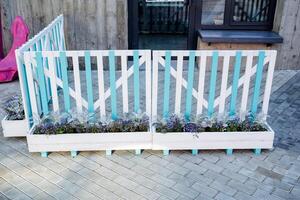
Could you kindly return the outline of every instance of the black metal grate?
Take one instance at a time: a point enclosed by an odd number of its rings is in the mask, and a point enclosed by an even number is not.
[[[233,21],[236,22],[268,22],[271,3],[271,0],[235,0],[234,4]]]
[[[187,33],[188,25],[188,5],[183,1],[161,2],[157,1],[152,2],[143,0],[139,0],[139,32],[142,33]]]

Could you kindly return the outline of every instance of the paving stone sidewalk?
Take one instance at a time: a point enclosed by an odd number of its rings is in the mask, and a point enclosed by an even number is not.
[[[249,150],[237,151],[231,156],[227,156],[224,151],[201,151],[199,155],[193,157],[189,151],[172,151],[169,156],[164,156],[158,151],[144,151],[141,156],[136,156],[133,151],[117,151],[111,156],[106,157],[104,152],[81,152],[76,158],[72,158],[68,153],[51,153],[48,158],[43,158],[37,153],[28,153],[26,139],[7,139],[0,135],[0,199],[110,199],[177,199],[239,199],[243,200],[250,199],[268,199],[272,200],[289,199],[300,199],[300,71],[271,95],[269,122],[276,132],[275,148],[269,151],[265,149],[260,156],[256,156]],[[17,83],[9,84],[7,96],[16,91]]]

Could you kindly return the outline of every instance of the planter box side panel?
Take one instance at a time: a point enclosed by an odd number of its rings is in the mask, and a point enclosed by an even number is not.
[[[1,123],[2,125],[3,133],[4,137],[26,137],[28,129],[28,124],[26,119],[22,120],[6,120],[6,118],[4,118]]]
[[[184,133],[168,133],[164,134],[158,133],[153,134],[153,149],[155,150],[172,149],[176,150],[185,149],[255,149],[253,148],[269,149],[273,147],[274,133],[272,132],[243,133],[219,133],[201,133],[196,135],[192,134]]]
[[[142,133],[117,133],[77,134],[53,135],[28,135],[27,138],[29,150],[31,152],[38,152],[47,151],[51,152],[56,151],[82,151],[105,150],[122,150],[145,149],[151,149],[152,145],[152,134],[144,132]]]

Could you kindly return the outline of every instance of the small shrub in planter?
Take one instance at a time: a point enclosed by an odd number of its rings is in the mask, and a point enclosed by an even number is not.
[[[10,98],[6,101],[5,101],[3,105],[3,109],[5,113],[5,117],[2,121],[3,135],[6,137],[21,137],[26,136],[28,128],[28,124],[26,120],[25,119],[25,115],[22,101],[22,97],[18,95],[15,95]]]
[[[156,128],[156,132],[162,133],[179,132],[196,133],[207,132],[238,132],[261,131],[267,131],[267,127],[265,126],[265,122],[261,120],[261,117],[255,118],[250,115],[250,114],[246,116],[244,120],[242,120],[236,116],[224,117],[222,116],[209,118],[200,116],[193,120],[185,120],[184,117],[174,114],[167,119],[160,120],[154,124],[155,128]]]
[[[153,149],[159,150],[180,149],[252,149],[273,148],[274,133],[263,119],[264,119],[260,114],[255,118],[251,115],[247,115],[244,120],[242,120],[235,116],[221,116],[209,118],[207,117],[197,117],[189,120],[185,120],[184,117],[177,115],[171,115],[169,118],[161,120],[153,124],[156,132],[153,136]]]
[[[108,150],[151,149],[152,145],[152,135],[150,131],[149,117],[144,114],[127,114],[116,120],[106,119],[92,120],[87,118],[88,114],[78,114],[74,111],[69,113],[59,114],[53,113],[50,115],[43,118],[39,124],[34,126],[27,138],[29,150],[31,152],[41,152],[64,151],[83,151],[104,150]]]
[[[127,114],[123,117],[116,120],[103,119],[95,122],[84,118],[83,116],[88,116],[83,114],[80,116],[77,114],[64,113],[62,114],[52,113],[42,119],[40,123],[35,127],[33,134],[51,135],[60,134],[68,134],[72,133],[72,134],[95,133],[111,133],[120,132],[118,133],[127,132],[147,132],[149,129],[149,117],[144,114]]]

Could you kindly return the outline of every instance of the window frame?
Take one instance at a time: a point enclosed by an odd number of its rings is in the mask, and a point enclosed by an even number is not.
[[[268,19],[270,19],[266,22],[234,22],[233,19],[234,10],[233,12],[234,4],[235,0],[225,0],[224,17],[224,21],[223,25],[203,25],[202,22],[202,18],[203,0],[200,0],[201,15],[200,18],[200,29],[207,30],[256,30],[269,31],[273,29],[273,24],[276,8],[276,6],[277,0],[269,0],[271,1],[269,10],[272,11],[268,13]]]

